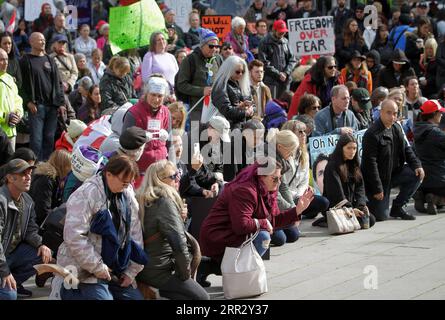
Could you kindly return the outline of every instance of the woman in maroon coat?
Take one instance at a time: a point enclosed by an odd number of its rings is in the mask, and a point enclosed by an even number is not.
[[[257,162],[244,169],[232,182],[226,184],[222,193],[201,226],[200,239],[202,255],[209,257],[215,262],[220,263],[226,247],[238,247],[246,240],[246,236],[255,233],[257,229],[261,230],[253,242],[259,254],[263,255],[268,249],[273,230],[292,225],[297,221],[301,219],[300,215],[308,206],[313,198],[313,193],[310,188],[300,198],[296,207],[280,213],[277,204],[277,192],[281,177],[281,166],[269,157],[264,161],[259,161],[262,165]],[[205,277],[214,270],[200,268],[202,272],[198,281],[205,284]]]

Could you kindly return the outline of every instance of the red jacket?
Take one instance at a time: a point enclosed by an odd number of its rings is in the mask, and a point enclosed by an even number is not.
[[[66,131],[64,131],[61,136],[55,143],[55,150],[64,149],[71,153],[73,149],[73,144],[71,141],[71,140]]]
[[[254,218],[258,219],[260,223],[261,229],[266,229],[267,224],[266,220],[268,218],[274,228],[278,228],[291,225],[301,218],[297,216],[295,207],[280,214],[276,202],[274,208],[269,208],[266,204],[267,194],[261,197],[259,187],[259,181],[255,179],[255,181],[248,181],[233,185],[226,185],[222,193],[201,225],[200,238],[200,242],[202,254],[217,260],[221,260],[226,247],[239,247],[246,239],[246,235],[255,233],[257,229]]]
[[[161,106],[156,113],[153,113],[150,106],[142,99],[127,111],[132,114],[136,122],[136,126],[148,131],[155,133],[162,129],[169,131],[169,122],[170,116],[168,108],[165,106]],[[153,163],[159,160],[166,159],[168,154],[166,143],[165,141],[157,140],[152,140],[146,144],[144,152],[138,163],[139,169],[142,176],[148,167]],[[153,129],[157,125],[157,130]]]

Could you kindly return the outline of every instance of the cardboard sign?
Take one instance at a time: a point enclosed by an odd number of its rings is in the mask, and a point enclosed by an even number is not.
[[[190,27],[189,20],[189,14],[192,10],[192,0],[165,0],[164,2],[168,8],[171,8],[175,13],[176,14],[175,19],[176,24],[180,26],[184,32],[188,31]]]
[[[333,17],[329,16],[322,17],[309,18],[295,19],[287,20],[289,32],[289,43],[291,51],[294,55],[299,57],[309,55],[316,55],[331,54],[335,53],[335,38]]]
[[[25,0],[25,8],[24,6],[25,12],[25,20],[28,21],[33,21],[38,18],[41,12],[41,8],[44,3],[48,3],[52,8],[52,12],[53,16],[56,14],[57,10],[53,2],[54,1],[44,0]]]
[[[221,42],[225,41],[223,40],[231,30],[231,22],[232,18],[231,16],[213,15],[211,16],[202,16],[201,22],[201,26],[208,29],[212,30],[217,35],[220,40],[220,42]]]

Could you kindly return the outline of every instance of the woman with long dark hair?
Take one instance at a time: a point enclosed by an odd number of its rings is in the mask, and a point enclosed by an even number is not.
[[[338,61],[339,68],[343,68],[346,64],[351,58],[354,51],[356,50],[363,54],[368,51],[363,37],[362,32],[359,28],[356,20],[351,18],[347,20],[343,31],[342,36],[337,39],[335,44],[336,50],[336,57]]]
[[[341,76],[340,76],[344,83],[349,82],[347,81],[352,81],[357,84],[357,88],[364,88],[368,90],[368,92],[372,92],[373,82],[371,73],[368,69],[365,62],[366,57],[362,55],[358,51],[354,51],[354,52],[351,58],[344,68],[341,71]]]
[[[18,59],[16,57],[16,52],[17,50],[13,38],[12,34],[8,32],[4,32],[0,34],[0,47],[7,52],[8,56],[8,62],[7,73],[12,76],[15,80],[17,87],[20,89],[22,81],[21,71]]]
[[[329,201],[332,208],[343,200],[347,200],[346,207],[352,207],[355,214],[362,228],[372,227],[375,223],[375,217],[369,211],[366,205],[366,198],[363,178],[360,167],[358,152],[358,145],[356,139],[351,135],[347,134],[341,136],[334,151],[329,157],[328,163],[324,172],[324,187],[323,194]],[[364,223],[368,214],[369,216],[369,224]]]
[[[389,32],[387,24],[382,24],[377,27],[376,36],[370,50],[376,50],[380,55],[382,65],[387,65],[391,60],[392,53],[394,48],[393,44],[389,38]]]
[[[77,118],[87,124],[99,118],[100,116],[100,107],[101,99],[100,90],[98,85],[92,85],[88,91],[87,97],[85,101],[79,109],[78,113]]]

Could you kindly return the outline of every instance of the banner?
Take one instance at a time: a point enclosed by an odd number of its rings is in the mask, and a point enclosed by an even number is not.
[[[189,28],[190,28],[189,19],[189,15],[193,8],[192,7],[192,0],[165,0],[164,2],[168,8],[172,8],[176,15],[176,16],[175,20],[176,24],[180,26],[184,32],[184,33],[188,32]]]
[[[295,19],[287,20],[289,32],[289,42],[290,48],[293,54],[298,57],[309,55],[335,54],[335,43],[334,22],[332,16],[325,16],[323,17]]]
[[[151,33],[158,31],[166,32],[164,18],[162,13],[157,4],[154,0],[141,0],[141,1],[129,6],[111,8],[109,18],[110,29],[109,34],[110,46],[113,54],[129,49],[137,48],[148,45]]]
[[[52,12],[53,16],[55,15],[57,11],[53,0],[25,0],[25,4],[24,8],[25,12],[25,20],[28,21],[33,21],[38,18],[41,12],[41,8],[44,3],[46,3],[50,4],[52,8]]]
[[[66,2],[67,6],[71,5],[77,8],[77,25],[78,27],[82,25],[83,24],[87,24],[91,26],[92,20],[92,0],[66,0]],[[68,16],[66,22],[68,26]]]
[[[309,150],[311,162],[311,168],[318,155],[321,154],[329,155],[333,152],[340,137],[340,135],[324,135],[326,136],[310,137],[309,140]],[[359,156],[361,159],[362,151],[362,142],[363,136],[366,131],[366,129],[355,132],[353,135],[356,140],[357,140]]]
[[[212,15],[210,16],[202,16],[201,22],[201,26],[208,29],[212,30],[217,35],[221,42],[231,30],[231,21],[232,17],[230,16],[216,15]]]

